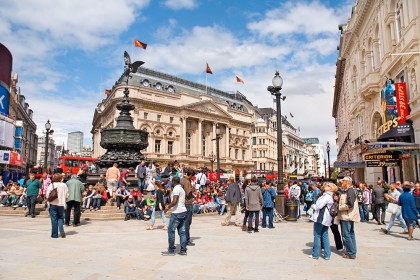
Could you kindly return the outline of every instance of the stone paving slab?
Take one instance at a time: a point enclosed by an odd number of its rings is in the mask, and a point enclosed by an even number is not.
[[[296,222],[286,222],[275,224],[275,229],[260,229],[259,233],[249,234],[234,226],[225,227],[219,226],[223,217],[217,216],[194,216],[191,233],[196,246],[188,248],[188,256],[164,257],[159,253],[167,248],[167,232],[160,229],[149,231],[145,229],[150,223],[142,221],[83,221],[80,227],[65,227],[67,239],[50,239],[50,219],[0,216],[0,279],[202,279],[374,279],[420,279],[420,270],[418,263],[420,256],[420,229],[414,232],[415,241],[409,241],[399,234],[401,228],[394,226],[395,233],[384,235],[376,224],[356,223],[356,234],[358,253],[356,260],[344,260],[333,247],[331,260],[313,260],[308,258],[313,240],[313,225],[304,218]],[[162,227],[162,220],[157,218],[155,226]],[[334,244],[332,233],[329,240]],[[179,244],[178,235],[175,243]]]

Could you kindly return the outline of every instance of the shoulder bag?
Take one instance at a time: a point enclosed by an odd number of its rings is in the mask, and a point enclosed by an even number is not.
[[[53,182],[52,183],[53,188],[49,194],[48,198],[47,199],[48,202],[51,202],[58,198],[58,192],[56,187],[55,189]]]

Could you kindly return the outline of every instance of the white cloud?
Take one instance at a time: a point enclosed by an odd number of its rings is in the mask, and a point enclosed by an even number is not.
[[[197,7],[198,5],[197,0],[167,0],[162,4],[167,7],[171,9],[176,10],[186,9],[191,10]]]
[[[334,9],[328,8],[317,1],[309,3],[295,2],[288,2],[273,10],[266,13],[265,18],[259,21],[255,21],[248,24],[248,28],[262,36],[277,36],[290,33],[310,35],[324,34],[335,34],[337,31],[338,25],[343,21]]]

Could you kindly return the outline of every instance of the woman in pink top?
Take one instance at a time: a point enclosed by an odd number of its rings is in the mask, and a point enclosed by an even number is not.
[[[48,173],[43,173],[42,178],[42,182],[41,180],[42,186],[42,191],[43,197],[45,200],[44,208],[46,208],[48,207],[48,203],[46,199],[46,195],[47,191],[48,188],[51,183],[51,179],[48,175]]]
[[[53,189],[57,189],[58,197],[54,200],[50,202],[50,206],[49,210],[51,221],[52,228],[51,237],[54,238],[58,238],[58,229],[62,238],[66,237],[63,226],[64,220],[64,211],[66,206],[66,202],[68,195],[68,189],[66,184],[61,182],[62,180],[62,175],[58,173],[53,175],[52,183],[48,187],[46,195],[47,199]]]

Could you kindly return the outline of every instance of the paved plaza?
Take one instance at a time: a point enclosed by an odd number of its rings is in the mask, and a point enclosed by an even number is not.
[[[330,260],[313,260],[308,258],[311,252],[313,224],[304,218],[298,222],[287,222],[275,224],[275,229],[260,229],[259,233],[248,234],[233,226],[225,227],[220,226],[221,217],[217,215],[194,216],[192,228],[192,236],[197,246],[188,248],[188,256],[163,257],[160,253],[167,248],[167,233],[161,229],[150,231],[146,230],[147,222],[139,221],[83,221],[80,227],[66,227],[67,239],[50,239],[50,220],[46,218],[0,217],[0,265],[0,279],[242,279],[408,279],[420,279],[420,270],[418,265],[420,258],[420,230],[416,229],[413,241],[408,241],[405,236],[398,234],[402,229],[396,226],[392,229],[397,232],[385,236],[376,224],[356,224],[358,251],[357,260],[345,260],[334,248]],[[158,219],[156,225],[161,227],[161,220]],[[179,236],[175,242],[179,245]],[[329,238],[333,242],[332,233]]]

